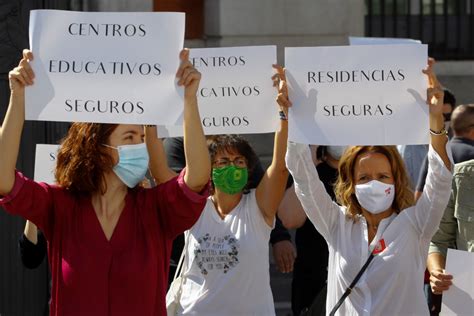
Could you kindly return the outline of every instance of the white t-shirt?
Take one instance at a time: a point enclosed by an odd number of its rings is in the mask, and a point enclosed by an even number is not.
[[[423,290],[423,281],[429,243],[437,229],[450,195],[452,174],[445,166],[439,155],[430,147],[428,154],[429,168],[425,190],[415,206],[410,207],[381,221],[371,246],[380,251],[374,258],[350,294],[335,315],[430,315]],[[308,145],[289,143],[287,158],[288,168],[293,176],[297,195],[308,217],[322,236],[326,239],[329,249],[327,310],[326,314],[330,312],[366,261],[369,253],[367,221],[361,215],[356,222],[345,215],[346,209],[333,202],[320,181],[312,160]],[[446,151],[451,152],[448,143]]]
[[[183,285],[178,315],[196,315],[217,316],[228,315],[257,316],[276,315],[270,286],[269,267],[269,252],[268,245],[272,227],[268,226],[256,202],[255,189],[248,194],[244,194],[239,204],[223,219],[219,216],[210,197],[199,219],[193,227],[185,233],[190,234],[184,264],[185,269]]]

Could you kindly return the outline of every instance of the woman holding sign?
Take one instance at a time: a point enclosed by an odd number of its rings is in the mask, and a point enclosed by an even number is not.
[[[427,189],[415,205],[410,191],[408,179],[402,160],[394,146],[354,146],[347,149],[340,161],[338,178],[335,191],[340,206],[333,202],[320,181],[307,145],[291,143],[288,148],[287,165],[295,181],[296,192],[308,217],[327,242],[329,247],[329,258],[326,313],[344,315],[362,314],[379,315],[430,315],[423,292],[423,275],[430,240],[437,228],[450,195],[452,163],[448,157],[449,147],[442,114],[443,92],[432,69],[432,61],[425,72],[429,76],[430,85],[427,95],[430,113],[431,146],[428,154],[430,166],[427,181]]]
[[[218,135],[207,138],[212,165],[213,194],[207,201],[205,208],[198,221],[185,234],[184,262],[182,272],[181,294],[174,295],[170,291],[169,300],[179,301],[177,315],[256,315],[274,315],[275,311],[270,286],[268,246],[271,232],[274,225],[277,208],[284,194],[288,175],[284,160],[287,144],[288,125],[287,118],[287,109],[290,104],[287,97],[287,90],[283,68],[276,66],[277,74],[273,76],[275,86],[279,85],[279,93],[277,101],[280,107],[281,128],[275,134],[273,160],[255,189],[248,189],[258,158],[248,142],[238,135]],[[151,165],[151,172],[159,183],[167,181],[167,165]]]
[[[20,215],[34,223],[42,230],[48,242],[49,258],[52,276],[51,315],[166,315],[165,298],[171,244],[175,236],[192,226],[199,217],[206,202],[210,166],[209,157],[198,113],[196,93],[201,77],[188,60],[188,50],[181,52],[181,64],[177,75],[180,79],[177,83],[185,88],[184,112],[184,133],[187,168],[178,176],[152,189],[146,189],[136,186],[144,177],[148,167],[149,157],[146,146],[143,142],[143,125],[74,123],[63,141],[57,158],[56,177],[57,186],[34,182],[15,170],[24,119],[25,104],[25,86],[33,84],[34,74],[28,62],[33,59],[32,52],[25,51],[19,66],[10,72],[11,99],[0,135],[0,205],[10,213]]]

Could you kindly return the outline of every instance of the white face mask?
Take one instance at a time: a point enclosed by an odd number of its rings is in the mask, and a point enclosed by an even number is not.
[[[369,182],[364,184],[359,184],[355,186],[355,192],[357,199],[359,203],[364,209],[373,214],[378,214],[383,212],[390,208],[393,202],[395,194],[395,186],[392,184],[388,184],[375,180]]]
[[[341,160],[340,159],[348,146],[327,146],[327,151],[329,155],[333,158],[337,160]]]

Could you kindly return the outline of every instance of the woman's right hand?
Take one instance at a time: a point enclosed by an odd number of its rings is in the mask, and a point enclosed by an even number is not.
[[[29,63],[29,61],[33,60],[33,55],[31,51],[26,48],[23,52],[23,58],[20,60],[19,65],[9,72],[9,79],[10,89],[12,94],[22,94],[24,91],[24,87],[27,86],[32,85],[35,76],[33,71]]]

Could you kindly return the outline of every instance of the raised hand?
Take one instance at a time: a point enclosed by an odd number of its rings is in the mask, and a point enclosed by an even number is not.
[[[433,68],[434,68],[435,61],[433,58],[429,58],[428,63],[428,67],[422,71],[428,76],[429,83],[429,87],[427,90],[427,104],[430,105],[430,114],[437,116],[443,114],[444,94],[443,88],[438,80]]]
[[[27,86],[32,85],[35,76],[33,71],[29,63],[29,61],[33,60],[33,55],[31,51],[26,48],[23,52],[23,58],[20,60],[19,65],[9,72],[9,77],[10,89],[12,93],[24,93],[24,87]]]
[[[288,108],[292,106],[292,104],[288,96],[288,88],[286,78],[285,69],[279,65],[274,64],[273,67],[277,73],[272,76],[273,86],[278,88],[278,95],[276,100],[279,105],[281,110],[287,115],[288,113]]]
[[[189,49],[184,48],[180,53],[180,57],[181,63],[176,75],[178,79],[178,85],[185,87],[185,97],[195,97],[198,89],[201,77],[201,73],[197,70],[195,68],[189,60]]]

